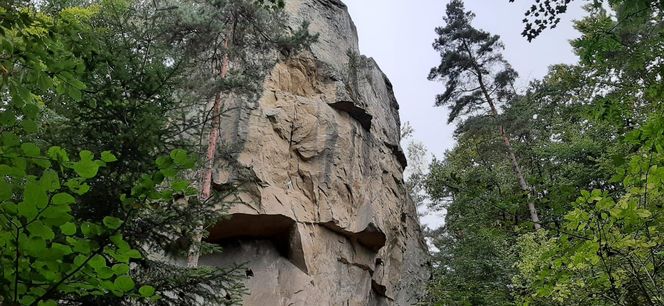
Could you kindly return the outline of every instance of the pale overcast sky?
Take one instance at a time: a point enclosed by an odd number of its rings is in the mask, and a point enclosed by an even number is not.
[[[442,18],[448,0],[344,0],[358,29],[361,53],[374,58],[393,83],[396,96],[401,107],[401,122],[409,121],[415,130],[415,138],[424,143],[430,152],[438,157],[442,157],[445,150],[450,149],[454,144],[452,134],[455,127],[446,125],[447,114],[445,108],[434,108],[434,96],[443,90],[443,84],[430,82],[426,78],[431,67],[436,66],[440,61],[439,55],[432,49],[431,45],[435,37],[434,28],[443,24]],[[500,35],[506,47],[505,56],[520,74],[519,87],[525,87],[531,79],[540,78],[546,74],[549,65],[560,63],[573,63],[577,61],[567,41],[578,36],[572,25],[571,20],[580,18],[583,13],[579,0],[562,19],[561,23],[556,29],[547,31],[530,44],[521,35],[523,14],[534,0],[518,0],[514,3],[510,3],[506,0],[466,0],[466,7],[476,13],[474,25],[489,32]]]
[[[453,133],[454,127],[447,124],[447,109],[434,106],[435,95],[443,91],[443,84],[430,82],[426,78],[431,67],[438,65],[441,57],[430,47],[435,37],[434,28],[443,24],[442,18],[448,0],[344,0],[358,29],[361,53],[374,58],[393,83],[396,96],[399,102],[402,123],[408,121],[415,128],[414,138],[424,144],[432,155],[442,159],[444,151],[452,148],[454,144]],[[515,4],[505,0],[466,0],[466,7],[476,13],[474,25],[491,33],[500,35],[506,47],[505,57],[521,75],[517,87],[524,88],[531,80],[543,77],[547,72],[550,65],[560,63],[575,63],[577,60],[569,45],[569,40],[579,36],[571,22],[584,16],[579,1],[564,15],[557,29],[547,31],[530,44],[521,35],[523,14],[534,0],[517,0]],[[432,228],[442,225],[444,218],[444,212],[429,212],[424,210],[425,215],[421,219],[422,223]]]

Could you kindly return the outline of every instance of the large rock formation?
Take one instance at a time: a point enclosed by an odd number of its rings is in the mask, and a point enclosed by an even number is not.
[[[310,30],[320,34],[319,42],[308,51],[278,63],[266,79],[262,96],[257,102],[225,106],[229,115],[224,117],[222,143],[227,150],[226,159],[216,165],[215,185],[222,186],[244,176],[252,181],[243,186],[240,195],[243,202],[232,207],[230,219],[220,221],[212,230],[208,240],[222,245],[225,252],[201,257],[199,264],[222,265],[247,262],[248,274],[253,276],[247,283],[251,293],[245,298],[245,305],[409,305],[415,304],[427,272],[425,245],[422,238],[415,207],[405,189],[402,175],[406,162],[400,143],[400,123],[397,104],[390,82],[372,59],[358,56],[358,42],[356,30],[344,4],[337,0],[291,0],[285,5],[294,26],[306,20],[311,23]]]

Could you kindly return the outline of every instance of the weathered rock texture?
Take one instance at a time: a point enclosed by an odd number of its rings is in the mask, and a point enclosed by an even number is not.
[[[266,79],[262,96],[257,102],[226,105],[229,115],[223,118],[222,144],[227,150],[226,161],[216,164],[215,184],[221,186],[242,176],[253,181],[244,186],[240,195],[242,202],[231,209],[232,218],[220,221],[212,230],[208,240],[222,245],[225,252],[202,257],[199,264],[222,265],[247,262],[248,273],[254,276],[247,282],[251,293],[245,300],[245,305],[409,305],[416,303],[427,274],[425,245],[422,239],[415,207],[405,191],[402,173],[406,162],[400,146],[400,124],[397,104],[390,82],[372,59],[358,56],[358,42],[356,30],[344,4],[337,0],[289,0],[286,7],[294,26],[309,20],[311,31],[321,34],[318,42],[308,51],[277,64]]]

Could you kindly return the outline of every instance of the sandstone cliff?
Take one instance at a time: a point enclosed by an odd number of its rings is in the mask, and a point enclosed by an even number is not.
[[[253,181],[241,190],[242,203],[231,208],[231,219],[220,221],[212,230],[208,240],[222,245],[225,252],[201,257],[198,264],[223,265],[247,262],[248,274],[254,274],[247,284],[251,292],[244,305],[411,305],[415,303],[427,273],[426,253],[415,208],[405,189],[402,175],[406,162],[400,143],[400,123],[397,103],[390,82],[372,59],[358,55],[358,42],[356,30],[344,4],[337,0],[289,0],[285,6],[294,26],[309,20],[311,31],[320,34],[319,42],[312,46],[311,50],[277,64],[265,81],[262,97],[256,102],[225,106],[228,115],[223,118],[222,142],[226,158],[215,165],[215,184],[221,186],[242,176]]]

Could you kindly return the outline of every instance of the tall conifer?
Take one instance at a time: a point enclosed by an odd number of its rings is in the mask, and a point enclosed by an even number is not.
[[[504,58],[501,52],[504,47],[500,41],[500,37],[475,28],[471,24],[474,14],[465,10],[462,0],[453,0],[447,6],[446,15],[444,19],[446,26],[436,28],[436,32],[439,36],[433,44],[434,49],[440,53],[441,59],[441,64],[431,69],[428,79],[445,83],[445,91],[436,97],[436,106],[448,106],[450,110],[448,122],[452,122],[464,115],[477,112],[484,113],[497,119],[499,103],[505,103],[515,96],[513,84],[518,74]],[[528,195],[528,207],[531,219],[536,229],[541,227],[538,213],[531,196],[532,190],[528,183],[511,143],[510,135],[500,123],[496,125],[503,142],[517,181],[522,191]]]

